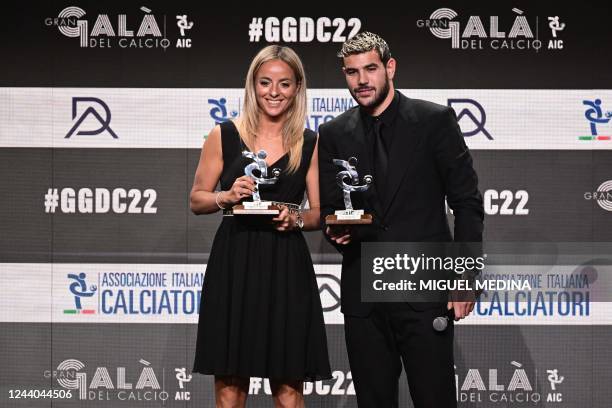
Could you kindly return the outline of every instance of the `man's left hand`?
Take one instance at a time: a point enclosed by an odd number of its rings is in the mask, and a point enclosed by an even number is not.
[[[453,309],[455,318],[454,320],[457,321],[462,319],[468,316],[472,311],[476,302],[466,301],[467,302],[456,301],[449,301],[447,304],[447,310]]]

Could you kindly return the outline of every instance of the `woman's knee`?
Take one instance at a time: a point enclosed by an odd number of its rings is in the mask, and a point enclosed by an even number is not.
[[[303,382],[271,382],[272,391],[276,407],[283,408],[299,408],[304,407],[303,390]]]
[[[224,377],[218,376],[215,377],[216,405],[219,408],[239,408],[245,406],[248,389],[248,379],[236,377]]]

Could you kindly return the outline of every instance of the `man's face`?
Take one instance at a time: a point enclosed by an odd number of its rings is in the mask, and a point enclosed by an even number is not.
[[[388,94],[390,89],[390,82],[393,78],[395,70],[395,59],[390,59],[385,68],[376,50],[372,50],[367,52],[348,56],[343,58],[344,63],[343,70],[350,93],[360,106],[371,109],[374,109],[384,101]]]

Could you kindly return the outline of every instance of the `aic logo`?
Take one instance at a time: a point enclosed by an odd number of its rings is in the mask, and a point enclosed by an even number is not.
[[[67,274],[68,279],[75,280],[69,286],[70,293],[74,296],[75,309],[66,309],[62,312],[65,314],[95,314],[95,309],[89,309],[83,308],[82,301],[83,298],[91,298],[97,291],[97,285],[92,285],[88,288],[85,280],[86,278],[86,274],[82,272],[77,275],[75,274]]]
[[[118,139],[117,135],[110,126],[111,116],[111,112],[106,103],[100,99],[93,97],[73,97],[72,102],[72,117],[73,121],[76,120],[79,103],[88,107],[86,108],[74,123],[72,127],[66,135],[65,138],[69,138],[76,132],[77,135],[84,135],[86,136],[97,135],[105,131],[107,131],[114,139]],[[99,123],[100,127],[96,129],[84,130],[77,131],[79,128],[88,117],[90,117]],[[95,109],[97,106],[100,110]]]
[[[608,125],[612,117],[612,111],[606,111],[605,114],[601,106],[602,104],[601,99],[596,99],[594,100],[583,100],[582,102],[586,109],[584,114],[590,125],[590,135],[580,136],[577,138],[580,140],[584,140],[589,141],[593,140],[610,141],[612,137],[600,133],[598,126]]]
[[[180,31],[181,38],[177,40],[177,48],[191,48],[192,43],[190,38],[185,38],[185,30],[189,30],[193,27],[194,23],[187,20],[188,19],[187,15],[177,15],[177,25]]]
[[[597,191],[591,192],[585,192],[584,195],[585,200],[595,200],[600,207],[605,210],[612,212],[612,180],[609,180],[602,183],[597,189]]]
[[[227,102],[227,99],[223,97],[219,99],[209,98],[208,103],[213,106],[210,110],[210,114],[211,118],[215,121],[215,124],[219,124],[227,121],[231,119],[236,118],[239,114],[239,110],[233,110],[228,114],[228,110],[226,106]],[[238,100],[238,106],[240,103]]]
[[[490,140],[494,139],[485,127],[487,116],[486,118],[486,113],[481,104],[472,99],[448,99],[447,106],[453,108],[457,114],[457,120],[461,126],[463,123],[462,132],[464,137],[470,137],[481,133]],[[468,125],[464,125],[467,120]]]
[[[512,11],[515,15],[511,25],[505,21],[501,24],[499,16],[492,16],[484,19],[489,25],[484,24],[480,16],[469,16],[463,27],[461,22],[455,20],[459,15],[455,10],[448,8],[441,8],[434,11],[428,19],[417,20],[416,24],[418,28],[428,28],[435,37],[442,39],[450,39],[452,49],[475,50],[491,49],[496,50],[531,50],[538,51],[544,46],[538,36],[539,17],[535,17],[530,23],[522,10],[513,7]],[[548,49],[563,49],[563,41],[557,38],[558,32],[564,30],[565,24],[560,22],[559,16],[548,17],[551,38],[548,42]],[[510,32],[501,31],[505,26]],[[536,37],[532,26],[536,27]]]
[[[192,379],[192,375],[186,375],[186,367],[181,368],[175,368],[176,378],[179,384],[179,391],[176,392],[175,396],[175,400],[182,400],[186,401],[191,399],[190,391],[184,391],[185,387],[184,384],[190,382]]]
[[[559,376],[558,369],[548,369],[546,371],[548,375],[547,380],[549,381],[552,392],[548,393],[546,400],[548,402],[563,402],[563,394],[557,391],[557,386],[563,383],[564,379],[564,376]]]
[[[83,18],[87,13],[79,7],[72,6],[64,9],[55,17],[49,17],[44,20],[45,25],[58,28],[59,32],[67,37],[79,38],[81,48],[112,48],[116,46],[120,48],[138,48],[145,49],[160,48],[165,49],[171,46],[172,41],[167,38],[166,21],[166,15],[162,17],[163,35],[156,18],[151,9],[143,6],[139,9],[144,13],[136,30],[130,29],[127,24],[128,18],[126,14],[117,14],[116,19],[116,24],[112,23],[108,14],[103,13],[98,15],[90,30],[89,26],[90,22]],[[190,48],[192,44],[190,38],[185,38],[185,32],[193,27],[194,23],[189,21],[187,15],[176,15],[177,37],[175,43],[175,48]],[[130,15],[130,21],[134,21],[134,17]]]

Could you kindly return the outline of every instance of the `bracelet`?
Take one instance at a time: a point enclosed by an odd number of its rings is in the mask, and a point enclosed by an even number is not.
[[[302,217],[301,211],[298,211],[297,213],[297,217],[296,222],[294,228],[296,227],[300,230],[302,230],[304,227],[304,220]]]
[[[224,191],[219,191],[216,196],[215,199],[215,201],[220,210],[226,210],[226,208],[221,206],[219,202],[219,200],[220,194]]]

